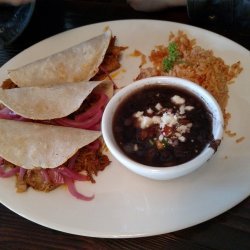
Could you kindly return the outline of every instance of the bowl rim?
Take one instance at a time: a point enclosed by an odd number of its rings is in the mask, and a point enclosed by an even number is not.
[[[213,116],[213,120],[216,119],[219,123],[215,132],[214,129],[214,123],[212,132],[215,140],[222,140],[224,129],[224,121],[221,109],[218,103],[212,95],[205,89],[199,85],[186,79],[169,76],[154,76],[134,81],[118,91],[111,99],[104,110],[101,127],[103,138],[111,154],[123,165],[134,172],[143,176],[155,179],[171,179],[182,176],[191,172],[202,166],[208,160],[212,157],[215,151],[208,143],[199,155],[189,161],[182,163],[182,164],[166,167],[149,166],[138,162],[128,157],[120,148],[114,138],[112,130],[113,116],[117,107],[119,106],[119,103],[132,93],[135,92],[144,86],[154,84],[175,86],[185,90],[191,92],[201,100],[205,104],[209,111],[211,111],[212,106],[216,112]],[[205,101],[209,99],[209,103]],[[194,90],[196,90],[194,94]]]

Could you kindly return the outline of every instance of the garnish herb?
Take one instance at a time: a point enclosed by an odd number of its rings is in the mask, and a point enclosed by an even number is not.
[[[163,63],[162,61],[163,66],[163,70],[167,72],[172,69],[174,65],[178,60],[180,57],[180,52],[179,52],[177,44],[174,42],[170,42],[168,46],[168,57],[163,58]]]

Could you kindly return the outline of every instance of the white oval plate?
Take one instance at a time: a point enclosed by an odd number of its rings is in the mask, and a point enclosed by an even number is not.
[[[210,219],[226,211],[250,195],[250,156],[249,152],[250,144],[250,98],[250,89],[249,85],[250,73],[250,52],[246,49],[234,42],[214,33],[194,27],[181,24],[163,21],[143,20],[122,20],[95,24],[82,27],[60,34],[45,40],[27,49],[12,59],[0,69],[0,82],[7,78],[7,70],[24,64],[71,46],[101,33],[108,25],[117,37],[119,45],[129,46],[123,56],[121,72],[117,75],[116,80],[121,86],[130,82],[138,75],[140,59],[129,55],[136,49],[148,55],[154,45],[167,44],[169,32],[182,30],[192,37],[197,39],[197,43],[203,47],[214,51],[216,55],[222,57],[226,63],[231,64],[240,60],[244,69],[234,84],[230,86],[230,98],[228,110],[232,115],[228,128],[238,133],[236,138],[229,138],[225,135],[223,142],[214,158],[198,170],[184,177],[169,181],[158,181],[150,180],[135,174],[123,167],[110,156],[112,164],[96,178],[97,184],[79,183],[78,189],[85,194],[95,194],[95,199],[90,202],[85,202],[74,199],[64,187],[49,193],[37,192],[31,189],[25,193],[19,194],[15,193],[15,179],[0,179],[0,202],[18,214],[34,222],[53,229],[74,234],[97,237],[124,238],[154,235],[171,232],[192,226]],[[245,140],[236,144],[235,139],[241,136],[245,136]]]

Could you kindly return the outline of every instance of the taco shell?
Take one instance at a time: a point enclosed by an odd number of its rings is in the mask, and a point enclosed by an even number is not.
[[[89,81],[98,71],[98,67],[102,62],[111,39],[111,31],[109,30],[100,35],[57,53],[15,69],[9,71],[8,73],[11,80],[19,87],[32,86],[43,86],[70,82]]]
[[[67,84],[62,84],[44,87],[27,87],[8,89],[0,89],[0,102],[17,114],[25,118],[36,120],[47,120],[65,117],[77,110],[81,105],[82,103],[93,90],[99,91],[100,90],[110,97],[113,95],[113,84],[109,81],[104,82],[98,81],[94,81],[90,82],[83,82]]]
[[[47,125],[35,123],[0,119],[0,156],[6,160],[18,166],[28,169],[32,169],[37,167],[46,168],[55,168],[63,164],[81,148],[96,140],[100,136],[100,132],[59,126]]]

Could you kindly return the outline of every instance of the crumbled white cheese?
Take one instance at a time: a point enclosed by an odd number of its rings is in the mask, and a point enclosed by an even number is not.
[[[159,141],[162,141],[164,138],[163,134],[160,134],[159,139],[158,137]]]
[[[185,103],[185,99],[177,95],[174,95],[171,99],[172,102],[177,105],[180,105]]]
[[[133,116],[136,118],[138,118],[142,116],[144,112],[143,111],[140,111],[136,112]]]
[[[194,107],[192,106],[185,106],[185,110],[187,111],[190,111],[194,109]]]
[[[153,112],[154,111],[150,108],[148,108],[147,111],[148,114],[152,114]]]
[[[188,126],[184,125],[181,125],[176,128],[176,129],[179,133],[183,134],[189,132],[190,132],[190,128]]]
[[[155,140],[163,141],[163,140],[167,139],[168,143],[172,145],[179,142],[185,142],[186,138],[183,134],[189,133],[192,126],[192,123],[185,124],[181,124],[180,120],[186,118],[185,111],[190,111],[195,108],[192,106],[185,106],[185,99],[175,94],[171,99],[173,103],[179,106],[179,109],[176,111],[162,107],[161,103],[157,103],[154,107],[156,111],[155,116],[154,113],[155,112],[152,108],[148,108],[145,112],[141,111],[136,112],[133,116],[137,119],[137,125],[142,129],[148,128],[153,125],[159,125],[160,131],[158,138],[155,138]],[[165,130],[166,126],[174,129],[168,134]],[[134,150],[137,151],[138,149],[138,144],[134,144]]]
[[[143,129],[147,128],[154,124],[160,124],[161,120],[161,117],[159,116],[154,116],[152,117],[146,116],[140,115],[142,116],[136,117],[139,122],[139,126],[142,130]]]
[[[175,135],[178,139],[181,135],[180,133],[176,132]]]
[[[173,140],[168,138],[168,144],[173,145],[174,141]]]
[[[165,114],[164,112],[161,118],[160,128],[163,129],[166,125],[170,127],[175,126],[173,125],[177,124],[177,116],[171,113],[169,113],[165,112]]]
[[[140,118],[139,116],[140,128],[143,129],[150,127],[153,123],[152,118],[151,118],[147,116],[141,116]]]
[[[185,142],[186,140],[187,139],[183,136],[179,136],[181,137],[178,137],[178,140],[182,142]]]
[[[181,105],[179,108],[179,112],[181,115],[185,114],[185,109],[186,111],[185,106],[186,105]]]
[[[161,120],[161,117],[159,116],[153,116],[152,119],[153,124],[160,124]]]
[[[158,102],[155,106],[155,107],[159,112],[162,108],[162,105],[159,103]]]

